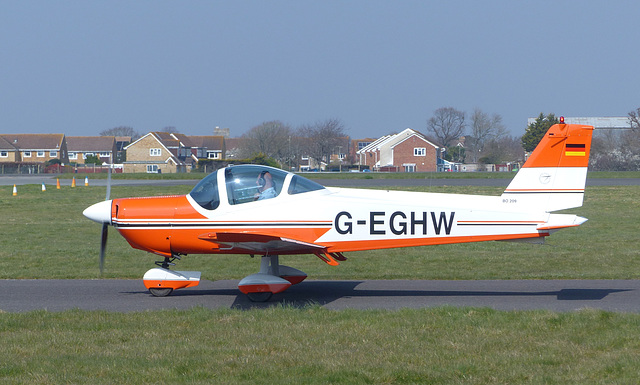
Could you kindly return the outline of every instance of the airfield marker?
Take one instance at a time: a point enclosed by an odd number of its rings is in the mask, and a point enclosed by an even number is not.
[[[85,176],[85,186],[89,186],[89,183],[88,176]]]
[[[13,186],[13,196],[17,196],[17,188],[15,184]]]
[[[57,184],[56,188],[58,189],[61,189],[59,178],[57,178],[57,182],[56,186]]]
[[[74,176],[72,179],[72,182],[71,187],[74,188],[76,187],[76,181]]]
[[[46,189],[44,182],[42,182],[42,190],[43,192],[47,190]]]

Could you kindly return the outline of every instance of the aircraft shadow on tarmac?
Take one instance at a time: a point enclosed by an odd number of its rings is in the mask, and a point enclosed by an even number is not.
[[[613,293],[631,291],[631,289],[564,289],[548,291],[492,291],[470,290],[421,290],[383,289],[373,290],[356,288],[364,281],[309,281],[292,287],[284,293],[276,294],[267,302],[251,302],[245,294],[240,294],[237,289],[184,289],[174,292],[170,297],[193,296],[236,296],[232,308],[244,309],[263,308],[278,306],[289,306],[297,308],[301,308],[312,305],[326,305],[339,299],[359,297],[365,298],[388,297],[423,297],[427,298],[442,297],[544,297],[553,296],[559,301],[576,301],[601,300]]]

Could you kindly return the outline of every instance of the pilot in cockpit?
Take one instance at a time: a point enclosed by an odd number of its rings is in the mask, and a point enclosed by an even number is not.
[[[273,198],[277,196],[277,193],[275,189],[275,183],[270,173],[265,170],[260,173],[255,183],[258,185],[258,192],[255,196],[255,200],[260,200]]]

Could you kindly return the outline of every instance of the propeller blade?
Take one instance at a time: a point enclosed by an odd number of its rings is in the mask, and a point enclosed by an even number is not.
[[[106,196],[105,200],[109,200],[110,199],[111,187],[111,164],[108,169],[108,176],[107,185]]]
[[[102,276],[103,271],[105,256],[106,246],[107,242],[108,228],[109,225],[107,223],[103,223],[102,228],[101,243],[100,254],[99,265],[100,269],[100,273]]]

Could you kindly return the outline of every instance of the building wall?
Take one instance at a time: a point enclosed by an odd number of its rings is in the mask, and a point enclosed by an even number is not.
[[[394,147],[393,160],[393,165],[399,167],[400,170],[404,170],[403,164],[415,164],[415,172],[437,172],[437,149],[417,136],[412,136]],[[425,156],[414,156],[414,148],[425,148]]]
[[[377,162],[380,158],[380,154],[379,150],[374,150],[372,151],[368,151],[358,157],[362,160],[361,165],[369,166],[370,169],[373,170],[373,168]]]
[[[7,156],[5,157],[1,157],[0,155],[0,163],[12,163],[20,161],[18,160],[20,159],[16,159],[17,151],[13,150],[0,150],[1,151],[5,151],[7,152]]]
[[[152,135],[147,135],[127,148],[127,160],[123,165],[123,173],[147,173],[147,165],[157,165],[158,169],[163,173],[173,173],[177,172],[176,165],[172,162],[165,161],[173,155],[162,146],[160,142]],[[155,156],[150,155],[150,149],[159,149],[159,155]]]
[[[127,148],[127,161],[135,162],[140,161],[161,161],[163,162],[172,155],[169,151],[167,151],[153,135],[148,135],[138,141]],[[150,156],[150,150],[151,148],[160,149],[160,154],[157,156]]]
[[[128,161],[123,164],[123,173],[147,173],[147,166],[150,165],[155,164],[161,173],[176,173],[177,169],[176,165],[172,162],[164,163],[165,162],[159,163],[153,163],[149,162],[143,163],[131,163]]]

